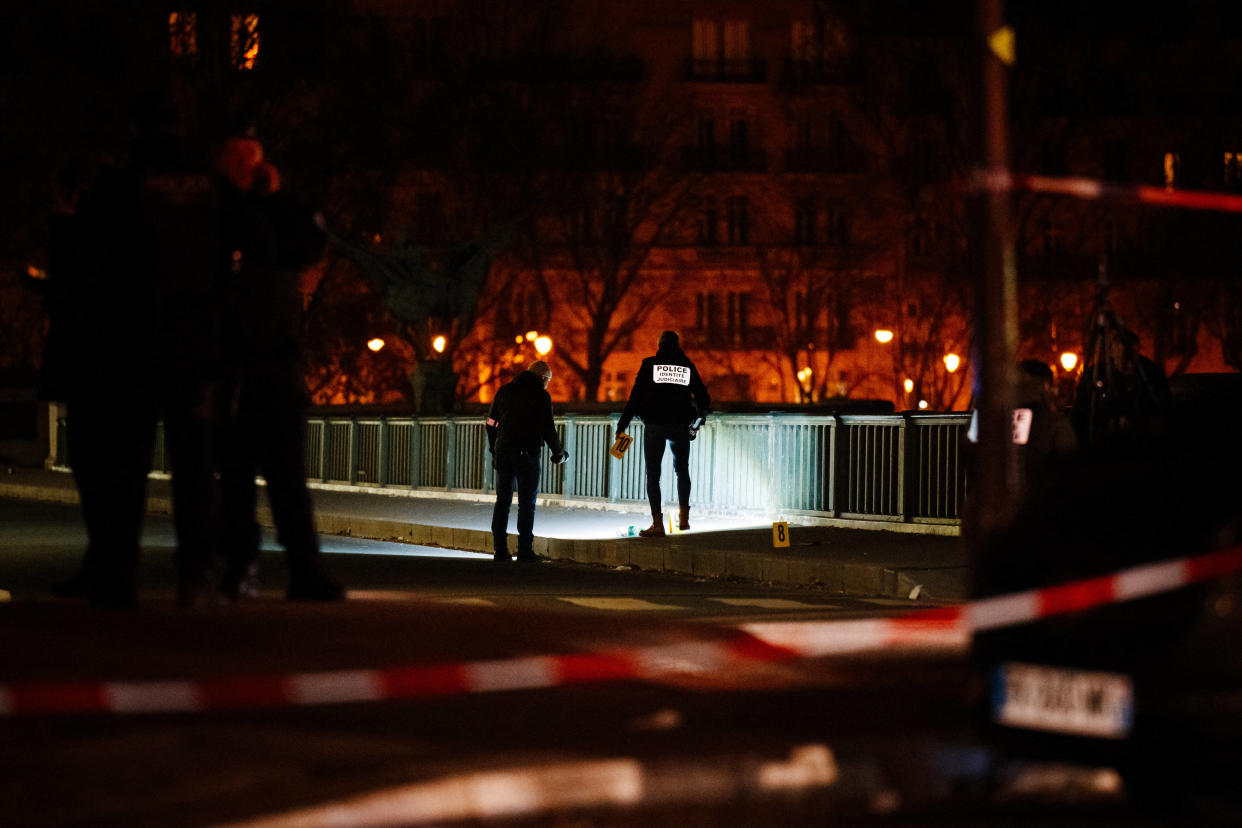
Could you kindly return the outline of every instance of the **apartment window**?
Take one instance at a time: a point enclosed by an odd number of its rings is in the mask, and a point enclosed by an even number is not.
[[[714,77],[722,72],[731,76],[743,76],[749,72],[750,51],[749,22],[740,20],[727,20],[722,23],[711,19],[695,19],[692,25],[692,44],[693,76],[703,78]]]
[[[716,245],[718,241],[718,208],[716,199],[712,196],[703,199],[700,209],[698,228],[698,243],[702,245]]]
[[[910,230],[909,245],[909,254],[915,258],[924,258],[932,255],[936,245],[936,233],[934,224],[924,216],[920,216],[915,219]]]
[[[834,298],[835,326],[835,336],[834,347],[838,350],[851,350],[855,348],[858,340],[858,333],[851,321],[852,311],[852,304],[847,296],[837,294]],[[848,375],[840,377],[844,380],[848,379]]]
[[[696,297],[696,309],[695,326],[702,338],[709,346],[720,347],[739,344],[746,341],[749,333],[750,321],[751,294],[746,292],[709,292],[699,292]]]
[[[744,163],[749,159],[750,151],[750,124],[744,115],[735,113],[730,120],[729,131],[729,140],[730,158],[736,163]]]
[[[810,62],[818,58],[818,53],[816,47],[815,28],[812,23],[803,21],[794,21],[792,25],[791,54],[794,61],[803,63]]]
[[[434,57],[443,54],[442,45],[445,41],[446,33],[445,19],[440,17],[430,17],[420,16],[413,19],[413,29],[410,46],[412,52],[418,57]]]
[[[745,21],[729,20],[724,23],[724,58],[727,64],[744,64],[750,59],[749,38],[749,23]]]
[[[814,21],[794,21],[791,25],[791,57],[795,64],[809,64],[822,62],[832,57],[844,49],[843,31],[823,16],[818,15]]]
[[[732,245],[745,245],[749,243],[749,199],[744,196],[733,196],[728,199],[727,208],[728,243]]]
[[[795,243],[803,245],[813,245],[816,241],[816,210],[813,201],[804,199],[794,204],[794,237]]]
[[[169,36],[169,52],[175,58],[191,61],[197,57],[198,50],[197,37],[197,13],[190,11],[174,11],[169,14],[168,26]]]
[[[232,67],[240,71],[253,70],[257,64],[260,48],[259,14],[236,14],[231,16],[230,50]]]
[[[700,68],[709,71],[714,71],[720,56],[719,51],[719,30],[715,20],[698,19],[693,21],[692,55],[696,66],[696,75]]]
[[[1232,190],[1242,189],[1242,152],[1225,152],[1223,160],[1223,178],[1225,186]]]
[[[825,231],[824,240],[826,245],[832,247],[844,247],[849,245],[851,236],[851,220],[849,214],[843,209],[836,207],[830,207],[825,212]]]
[[[712,156],[715,151],[715,140],[714,119],[711,111],[705,110],[699,112],[697,120],[696,147],[701,157],[707,158]]]

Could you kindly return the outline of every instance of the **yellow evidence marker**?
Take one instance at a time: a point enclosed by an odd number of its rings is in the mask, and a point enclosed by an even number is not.
[[[789,531],[787,522],[775,522],[772,524],[773,532],[773,547],[790,547]]]
[[[608,453],[616,459],[622,459],[633,442],[633,438],[626,434],[622,433],[617,435],[615,440]]]

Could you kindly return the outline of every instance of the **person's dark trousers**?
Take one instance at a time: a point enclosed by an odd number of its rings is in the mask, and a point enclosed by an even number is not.
[[[142,527],[146,509],[146,493],[155,436],[156,406],[142,389],[130,388],[121,393],[114,387],[90,389],[68,403],[69,459],[78,489],[88,542],[81,569],[83,587],[92,604],[104,607],[127,607],[137,603],[136,585]]]
[[[662,515],[662,498],[660,488],[661,467],[666,444],[671,448],[677,484],[679,506],[685,508],[689,506],[691,483],[688,464],[690,443],[688,426],[683,424],[646,424],[644,434],[644,453],[646,472],[647,493],[652,514],[654,518]]]
[[[174,521],[177,538],[175,561],[181,588],[192,590],[206,589],[217,549],[216,533],[218,529],[220,512],[218,488],[215,479],[216,458],[214,444],[216,386],[210,382],[189,381],[171,384],[165,394],[163,413],[171,468]]]
[[[495,558],[508,559],[507,530],[510,508],[515,484],[518,492],[518,509],[517,522],[519,559],[533,559],[533,529],[537,495],[541,474],[539,451],[525,451],[496,458],[496,499],[492,520],[492,529]]]
[[[280,370],[260,370],[248,373],[234,392],[233,417],[225,425],[222,453],[222,475],[225,528],[224,541],[230,572],[240,572],[258,560],[260,534],[255,518],[256,493],[255,472],[264,476],[278,542],[283,546],[292,577],[315,577],[320,563],[320,551],[305,468],[306,396],[294,369]]]

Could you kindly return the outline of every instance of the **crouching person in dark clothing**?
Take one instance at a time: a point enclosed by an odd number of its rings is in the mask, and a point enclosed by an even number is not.
[[[510,562],[507,541],[508,518],[515,484],[518,492],[518,561],[532,562],[537,560],[533,550],[533,528],[536,499],[541,473],[540,456],[544,442],[552,453],[552,462],[560,464],[569,458],[555,429],[550,395],[545,391],[553,373],[545,361],[537,360],[516,378],[499,389],[491,407],[486,424],[490,450],[496,472],[496,498],[492,521],[494,561]]]

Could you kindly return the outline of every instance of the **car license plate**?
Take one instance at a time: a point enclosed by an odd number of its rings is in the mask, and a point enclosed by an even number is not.
[[[993,688],[993,713],[995,721],[1005,726],[1056,732],[1100,738],[1120,739],[1126,736],[1132,725],[1134,696],[1132,682],[1128,676],[1112,673],[1076,670],[1013,662],[1006,662],[996,669]]]

